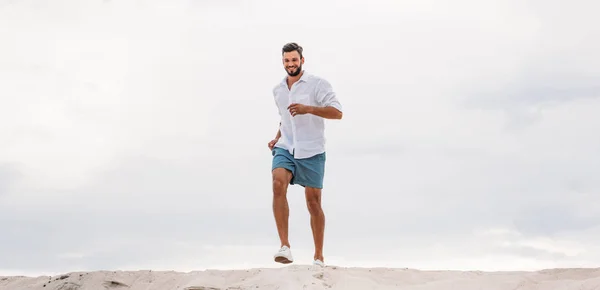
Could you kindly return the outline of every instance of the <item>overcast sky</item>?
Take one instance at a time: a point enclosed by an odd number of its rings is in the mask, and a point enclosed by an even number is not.
[[[600,114],[600,28],[598,1],[375,1],[218,1],[0,0],[0,275],[19,274],[33,275],[85,270],[142,269],[187,271],[215,268],[281,267],[271,259],[279,244],[271,207],[271,155],[266,144],[275,136],[279,120],[271,91],[285,75],[281,62],[281,45],[294,40],[305,48],[305,71],[330,80],[344,108],[344,119],[327,121],[327,159],[323,205],[326,217],[325,256],[327,264],[342,266],[496,270],[600,266]],[[292,186],[289,192],[291,246],[297,263],[310,264],[314,248],[302,187]]]

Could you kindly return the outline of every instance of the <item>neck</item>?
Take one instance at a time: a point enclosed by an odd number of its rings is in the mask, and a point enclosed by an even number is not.
[[[299,80],[302,76],[304,72],[303,70],[296,76],[289,76],[288,74],[287,81],[289,86],[290,86]]]

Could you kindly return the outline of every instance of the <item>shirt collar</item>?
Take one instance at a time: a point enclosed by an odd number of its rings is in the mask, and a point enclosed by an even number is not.
[[[307,81],[309,76],[306,70],[303,69],[303,71],[302,75],[298,81],[299,82],[305,82]],[[287,77],[288,77],[287,75],[282,79],[281,84],[281,85],[286,86],[287,86]]]
[[[306,70],[303,70],[303,73],[300,79],[299,80],[299,81],[303,81],[306,82],[308,78],[308,74]]]

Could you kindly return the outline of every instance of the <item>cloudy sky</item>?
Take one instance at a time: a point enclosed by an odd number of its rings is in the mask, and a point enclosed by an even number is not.
[[[280,49],[286,42],[295,41],[305,47],[305,70],[330,80],[345,110],[344,120],[327,121],[328,155],[323,203],[326,219],[325,257],[328,264],[342,266],[496,270],[559,267],[594,267],[600,265],[600,119],[600,26],[597,1],[383,1],[226,1],[0,0],[0,275],[61,273],[70,271],[114,269],[194,270],[281,266],[271,261],[279,243],[271,208],[271,156],[266,144],[275,136],[279,119],[270,89],[284,77]],[[303,189],[294,186],[289,191],[291,244],[297,263],[311,263],[313,246]]]

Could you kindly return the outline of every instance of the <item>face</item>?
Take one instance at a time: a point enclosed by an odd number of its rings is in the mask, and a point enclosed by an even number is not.
[[[293,76],[297,76],[302,70],[302,66],[304,62],[304,58],[300,58],[299,52],[295,51],[291,51],[293,52],[284,52],[283,57],[283,62],[284,68],[288,74],[288,75]]]

